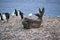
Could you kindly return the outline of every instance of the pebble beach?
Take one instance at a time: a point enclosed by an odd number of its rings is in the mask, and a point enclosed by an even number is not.
[[[2,22],[0,21],[0,40],[60,40],[60,17],[47,17],[47,16],[43,16],[43,21],[41,25],[40,28],[31,28],[31,29],[24,29],[22,24],[22,20],[20,20],[20,18],[17,18],[17,17],[12,17],[9,19],[9,22]],[[35,16],[31,17],[32,19],[36,19],[36,17]],[[30,18],[30,17],[29,18]]]

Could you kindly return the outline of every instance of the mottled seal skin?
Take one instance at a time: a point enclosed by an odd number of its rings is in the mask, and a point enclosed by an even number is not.
[[[25,18],[22,23],[23,23],[24,28],[28,29],[31,28],[39,28],[42,22],[42,20],[38,20],[40,21],[36,20]]]
[[[28,18],[24,18],[22,22],[24,28],[26,29],[30,29],[29,22]]]
[[[40,19],[42,19],[43,15],[45,11],[45,8],[40,9],[39,7],[39,13],[35,14],[35,16],[36,16]]]
[[[44,8],[42,8],[42,11],[39,7],[39,13],[38,14],[34,14],[39,18],[37,20],[26,18],[25,17],[22,23],[24,28],[28,29],[31,28],[39,28],[43,20],[42,19],[44,12]]]

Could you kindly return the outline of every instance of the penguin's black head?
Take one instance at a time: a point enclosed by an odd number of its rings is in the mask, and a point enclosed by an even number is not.
[[[10,18],[10,14],[9,13],[5,13],[6,19],[9,19]]]
[[[24,14],[20,11],[19,10],[20,13],[18,14],[22,15]]]
[[[1,12],[0,15],[1,17]]]
[[[16,9],[15,10],[14,14],[17,16],[18,16],[18,13]]]
[[[0,13],[1,20],[3,20],[2,14]]]
[[[23,19],[23,14],[20,10],[19,13],[22,19]]]

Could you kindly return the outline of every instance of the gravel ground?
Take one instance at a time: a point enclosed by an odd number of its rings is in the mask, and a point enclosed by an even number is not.
[[[20,18],[15,17],[11,17],[9,20],[9,22],[4,22],[4,23],[0,21],[0,40],[60,40],[60,17],[48,17],[44,16],[43,19],[43,21],[40,28],[34,28],[28,29],[24,29],[22,24],[22,20],[20,20]],[[38,18],[34,16],[35,17],[29,17],[27,18],[31,18],[36,20]]]

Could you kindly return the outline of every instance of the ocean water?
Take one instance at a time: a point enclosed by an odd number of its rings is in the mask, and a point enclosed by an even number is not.
[[[24,14],[24,15],[28,16],[29,13],[33,13],[33,15],[37,13],[39,8],[43,8],[44,6],[45,10],[45,14],[43,15],[48,16],[60,16],[60,0],[0,0],[0,13],[9,12],[10,14],[15,10],[13,9],[21,10]]]

